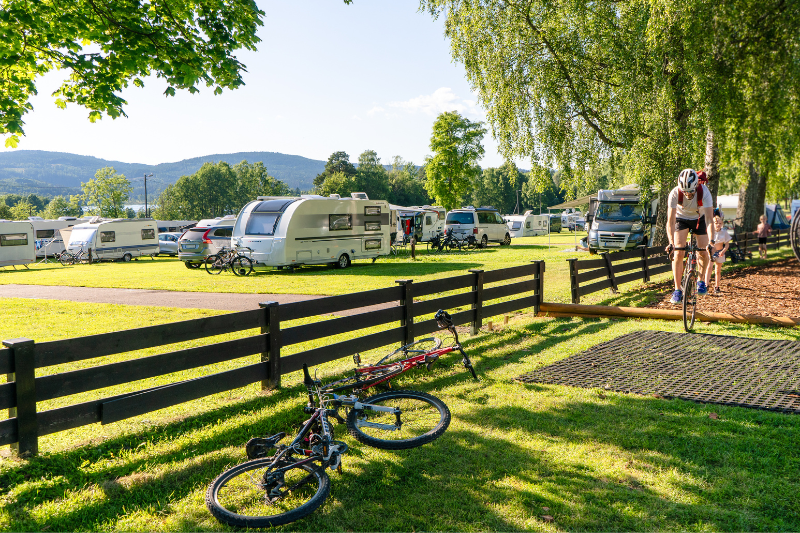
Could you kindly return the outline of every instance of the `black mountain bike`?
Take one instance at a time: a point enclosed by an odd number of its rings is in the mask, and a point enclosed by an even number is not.
[[[687,332],[691,331],[694,325],[697,306],[697,288],[699,272],[698,268],[697,253],[699,249],[697,248],[694,235],[691,235],[691,240],[684,249],[686,253],[684,260],[683,276],[681,286],[683,293],[683,298],[682,302],[684,327]]]
[[[237,276],[246,276],[253,272],[253,261],[245,255],[235,250],[223,248],[219,253],[211,255],[206,258],[204,263],[207,273],[217,275],[229,269]],[[241,247],[251,252],[251,248]]]
[[[206,504],[211,513],[221,522],[235,527],[260,528],[290,523],[306,516],[322,505],[331,490],[326,469],[341,471],[341,456],[348,451],[347,443],[335,440],[331,419],[346,426],[349,433],[360,442],[374,447],[393,450],[411,448],[433,441],[444,433],[450,422],[450,412],[446,405],[437,398],[422,392],[402,390],[385,392],[362,400],[355,394],[344,396],[336,395],[331,388],[310,377],[307,366],[303,365],[308,402],[303,412],[312,415],[303,424],[295,438],[287,445],[278,444],[287,435],[283,432],[266,438],[254,438],[247,443],[246,450],[249,461],[230,468],[212,481],[206,493]],[[349,387],[354,392],[363,391],[384,379],[383,372],[373,376],[364,376],[362,381]],[[339,413],[341,408],[346,412],[343,418]]]

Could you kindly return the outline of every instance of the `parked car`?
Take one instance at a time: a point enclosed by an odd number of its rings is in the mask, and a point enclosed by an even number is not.
[[[220,251],[223,247],[231,248],[231,240],[233,227],[237,216],[229,215],[223,218],[213,219],[206,219],[199,221],[197,225],[183,233],[179,240],[178,258],[184,262],[187,268],[198,268],[205,262],[205,258]]]
[[[445,227],[445,232],[452,228],[454,234],[463,239],[472,234],[483,248],[491,241],[506,245],[510,244],[511,240],[509,229],[498,210],[490,206],[475,208],[471,206],[454,210],[447,213]]]
[[[561,214],[549,214],[550,222],[550,233],[559,233],[562,231]]]
[[[172,256],[176,256],[178,253],[178,242],[183,232],[169,232],[167,233],[159,233],[158,237],[159,243],[159,250],[158,255],[163,254]]]

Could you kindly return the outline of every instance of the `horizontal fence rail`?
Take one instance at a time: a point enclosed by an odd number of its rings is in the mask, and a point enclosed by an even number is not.
[[[0,446],[10,444],[19,457],[38,454],[38,437],[95,423],[108,424],[214,394],[260,382],[265,389],[280,387],[281,375],[301,369],[304,363],[311,366],[347,357],[354,353],[410,341],[440,330],[435,319],[428,317],[439,309],[467,308],[450,314],[455,325],[469,324],[474,335],[481,327],[483,318],[531,308],[537,314],[542,300],[545,265],[542,260],[523,265],[494,271],[471,270],[466,274],[417,283],[402,279],[393,287],[280,305],[274,302],[263,303],[259,309],[90,336],[38,343],[28,339],[6,340],[0,350],[0,373],[7,374],[7,382],[0,385],[0,409],[8,409],[8,418],[0,421]],[[243,362],[240,367],[191,379],[39,411],[37,403],[244,358],[260,354],[260,362]],[[213,337],[250,330],[258,331],[245,337],[111,363],[99,364],[36,377],[37,369]],[[375,327],[382,330],[281,357],[281,348]],[[282,328],[294,320],[361,309],[361,313]],[[378,305],[382,309],[363,309]]]

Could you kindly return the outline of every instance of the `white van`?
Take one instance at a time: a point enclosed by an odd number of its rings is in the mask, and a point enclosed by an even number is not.
[[[550,217],[547,215],[533,215],[531,211],[527,211],[522,215],[507,215],[503,217],[507,225],[512,238],[529,237],[548,234],[550,230],[549,227]]]
[[[126,262],[135,257],[159,253],[158,230],[155,220],[146,218],[138,219],[101,219],[97,217],[92,219],[89,223],[79,224],[72,227],[68,243],[66,248],[71,252],[76,253],[82,250],[92,249],[92,257],[98,260],[115,260],[119,259]]]
[[[245,206],[239,214],[233,229],[232,242],[235,248],[248,247],[253,250],[251,257],[256,264],[271,267],[293,267],[305,264],[333,264],[345,269],[355,259],[373,259],[390,253],[390,219],[389,204],[384,200],[340,199],[311,195],[304,195],[300,197],[259,197]]]
[[[407,208],[399,208],[397,211],[397,222],[394,228],[397,232],[397,236],[396,240],[401,241],[405,234],[410,241],[411,235],[415,235],[418,242],[429,242],[433,236],[444,232],[446,211],[442,208],[437,208],[429,206],[415,206]]]
[[[34,234],[36,254],[37,258],[52,257],[64,251],[65,245],[61,235],[60,230],[74,226],[83,223],[88,222],[88,219],[80,219],[76,217],[61,217],[57,220],[49,219],[44,219],[40,217],[28,217],[28,220],[32,225],[34,229]]]
[[[35,262],[34,230],[32,224],[26,221],[0,221],[0,267],[31,263]]]

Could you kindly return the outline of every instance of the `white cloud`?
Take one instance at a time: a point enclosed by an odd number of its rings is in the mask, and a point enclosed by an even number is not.
[[[377,106],[375,106],[366,113],[370,116],[373,116],[378,113],[381,113],[385,111],[383,107]]]
[[[431,94],[418,96],[409,100],[397,102],[389,102],[386,106],[402,109],[412,113],[421,112],[431,116],[435,116],[446,111],[456,111],[463,114],[477,115],[482,116],[482,111],[478,106],[476,100],[468,100],[459,98],[450,87],[441,87]]]

